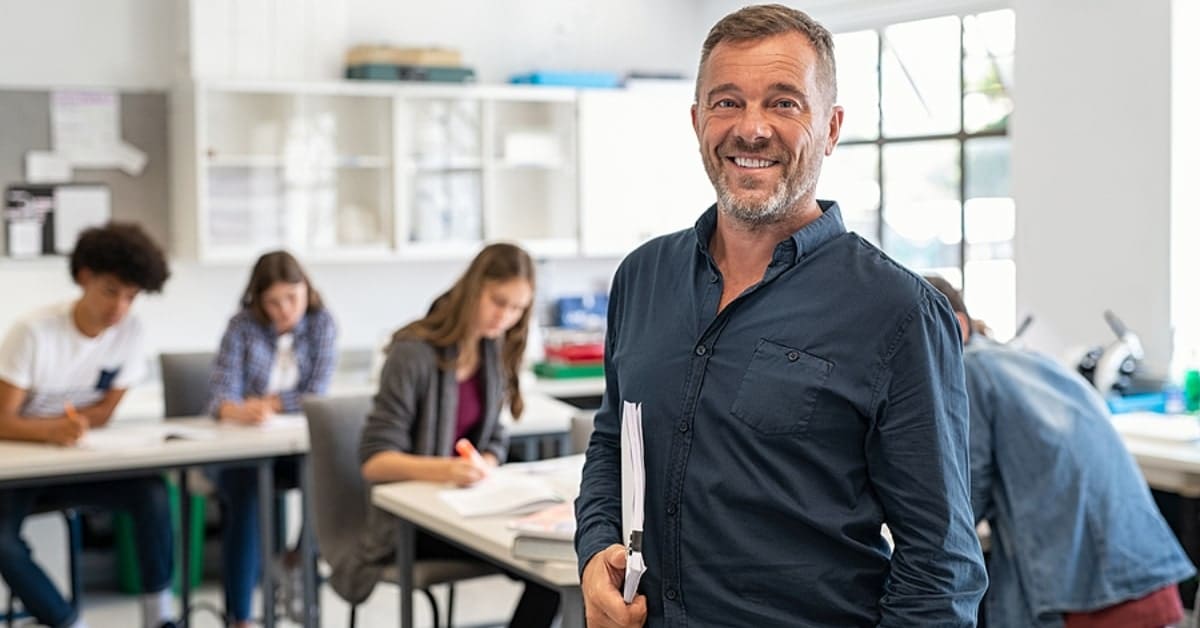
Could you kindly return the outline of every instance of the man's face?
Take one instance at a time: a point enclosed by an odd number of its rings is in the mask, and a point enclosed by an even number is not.
[[[693,124],[698,137],[705,169],[717,192],[720,211],[746,226],[763,226],[785,221],[811,204],[824,156],[833,153],[843,115],[819,80],[818,55],[805,35],[792,32],[756,40],[719,43],[711,52],[701,73],[696,105],[692,109]]]
[[[136,285],[124,282],[115,275],[107,273],[96,273],[86,267],[77,273],[76,281],[83,291],[79,302],[80,312],[86,319],[89,326],[105,329],[112,327],[121,322],[128,313],[133,302],[140,292],[140,288]]]

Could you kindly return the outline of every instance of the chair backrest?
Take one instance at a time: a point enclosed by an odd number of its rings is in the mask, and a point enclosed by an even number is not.
[[[331,564],[336,564],[339,557],[355,549],[357,541],[364,533],[369,505],[369,488],[361,474],[358,454],[361,436],[371,405],[371,397],[367,395],[341,397],[307,398],[302,402],[308,425],[310,446],[309,461],[316,539],[322,553]]]
[[[210,379],[215,359],[214,352],[194,352],[190,353],[163,353],[159,356],[163,390],[164,410],[165,417],[180,417],[204,414],[209,402]]]
[[[586,452],[594,426],[595,410],[579,410],[572,418],[569,430],[569,436],[571,451],[566,453],[578,454]]]

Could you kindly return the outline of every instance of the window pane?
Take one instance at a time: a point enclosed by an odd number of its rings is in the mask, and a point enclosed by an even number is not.
[[[1003,10],[967,17],[963,19],[964,69],[964,127],[967,132],[1006,129],[1013,107],[1012,97],[1013,75],[1013,49],[1015,37],[1015,20],[1012,10]]]
[[[1015,316],[1016,312],[1015,295],[1015,265],[1013,260],[968,261],[965,266],[965,284],[964,299],[971,316],[985,322],[992,330],[993,335],[996,339],[1005,341],[1011,338],[1015,332]]]
[[[968,199],[965,206],[965,233],[968,245],[968,260],[1012,259],[1013,253],[1013,240],[1015,233],[1015,205],[1010,193],[1010,139],[1002,138],[981,138],[968,141],[965,146],[967,194]]]
[[[882,85],[883,128],[886,136],[956,133],[960,127],[960,105],[962,98],[960,91],[960,23],[957,17],[949,16],[889,26],[884,31],[884,53],[882,57]]]
[[[959,194],[959,143],[953,140],[904,143],[885,145],[883,155],[884,224],[883,241],[887,252],[912,269],[929,269],[943,267],[956,267],[960,265],[959,245],[962,230]]]
[[[879,99],[878,90],[878,34],[873,30],[834,35],[837,67],[838,101],[845,110],[845,118],[841,131],[841,137],[846,140],[878,138]]]
[[[872,144],[862,145],[839,146],[831,156],[825,159],[817,189],[817,198],[837,201],[842,211],[846,227],[878,245],[878,231],[880,188],[878,182],[878,147]]]

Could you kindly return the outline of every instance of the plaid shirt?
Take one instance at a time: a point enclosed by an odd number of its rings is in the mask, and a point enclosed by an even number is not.
[[[210,399],[209,412],[215,415],[222,401],[240,402],[247,397],[260,397],[266,395],[276,351],[276,334],[271,325],[258,322],[249,310],[244,309],[231,318],[223,337],[210,380]],[[326,393],[336,362],[336,324],[327,309],[319,309],[305,315],[294,329],[294,349],[299,371],[299,379],[296,388],[278,393],[285,413],[301,412],[301,397],[312,394],[319,395]]]

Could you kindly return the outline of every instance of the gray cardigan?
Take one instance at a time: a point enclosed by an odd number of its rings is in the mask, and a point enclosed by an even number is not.
[[[458,384],[454,372],[440,369],[437,361],[453,356],[457,349],[435,347],[427,342],[413,339],[393,342],[381,373],[379,388],[363,434],[360,449],[360,462],[364,463],[372,456],[383,451],[395,451],[418,455],[453,456],[458,402]],[[504,397],[504,383],[498,340],[485,340],[481,343],[480,370],[483,390],[481,423],[465,436],[482,452],[492,452],[501,463],[506,459],[508,437],[506,428],[498,421]]]
[[[452,456],[457,417],[458,384],[454,374],[438,368],[438,357],[450,357],[455,349],[441,349],[421,340],[406,340],[392,343],[381,374],[379,388],[362,435],[359,452],[360,464],[379,452],[394,451],[419,455]],[[356,604],[366,599],[386,568],[394,564],[399,522],[394,516],[376,508],[369,508],[365,527],[356,547],[340,556],[330,556],[333,568],[329,581],[335,590],[348,602]],[[483,386],[482,422],[466,436],[481,451],[492,452],[501,462],[505,459],[508,438],[506,429],[498,420],[504,397],[504,385],[498,340],[486,340],[481,343],[480,370]]]

